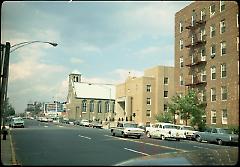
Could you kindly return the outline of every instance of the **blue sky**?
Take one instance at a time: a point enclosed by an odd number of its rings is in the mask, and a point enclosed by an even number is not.
[[[11,2],[6,1],[2,4],[1,23],[1,43],[8,41],[13,45],[21,42],[38,40],[43,41],[49,41],[58,43],[58,47],[53,47],[49,45],[41,43],[37,43],[23,47],[11,53],[10,58],[10,67],[8,91],[8,95],[12,104],[17,112],[23,112],[28,102],[39,101],[54,101],[52,100],[66,101],[68,85],[68,75],[73,72],[77,72],[82,74],[82,80],[86,82],[105,83],[111,83],[116,84],[124,82],[130,71],[132,76],[142,76],[144,70],[159,65],[174,66],[174,15],[178,11],[191,3],[190,1],[159,1],[145,2],[141,1],[137,2],[105,1],[106,2],[92,1],[65,2],[47,1],[40,2],[34,1],[27,1],[23,2],[19,1]]]

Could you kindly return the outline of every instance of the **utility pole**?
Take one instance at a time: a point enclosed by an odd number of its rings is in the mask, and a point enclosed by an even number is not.
[[[1,124],[4,128],[5,124],[5,117],[6,107],[7,93],[8,77],[9,65],[9,61],[10,49],[11,47],[9,42],[6,42],[6,45],[2,44],[1,45],[1,68],[0,66],[1,74],[1,98],[0,104],[1,116]]]

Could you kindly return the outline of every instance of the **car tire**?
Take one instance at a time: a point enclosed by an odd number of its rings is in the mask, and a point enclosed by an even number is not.
[[[202,140],[200,136],[198,136],[200,135],[196,136],[196,141],[201,142]]]
[[[150,132],[147,132],[146,135],[148,138],[151,138]]]
[[[137,139],[140,139],[141,136],[139,136],[141,135],[137,136]]]
[[[220,139],[218,139],[217,142],[218,145],[222,145],[223,143],[224,142]]]
[[[116,133],[112,132],[112,136],[115,136],[115,134]]]
[[[176,141],[180,141],[180,138],[176,138]]]
[[[163,140],[165,140],[166,139],[164,135],[162,135],[161,138]]]

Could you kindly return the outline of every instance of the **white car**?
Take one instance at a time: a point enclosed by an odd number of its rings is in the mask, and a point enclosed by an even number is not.
[[[138,124],[134,123],[126,122],[119,122],[115,128],[111,128],[111,132],[112,136],[124,136],[122,137],[134,136],[138,138],[138,139],[144,134],[144,130],[140,128],[138,128]]]
[[[86,120],[84,119],[80,121],[80,126],[85,126],[89,127],[90,125],[90,124],[89,120]]]
[[[185,137],[183,131],[178,130],[176,125],[169,123],[155,123],[157,124],[150,126],[152,127],[148,127],[146,133],[147,137],[152,138],[150,137],[161,138],[163,140],[167,139],[168,138],[172,138],[178,140],[176,141],[180,141],[180,139],[184,139]]]
[[[182,125],[176,125],[178,129],[182,131],[184,134],[187,140],[188,139],[193,140],[194,138],[194,134],[197,132],[199,132],[195,130],[192,126]]]

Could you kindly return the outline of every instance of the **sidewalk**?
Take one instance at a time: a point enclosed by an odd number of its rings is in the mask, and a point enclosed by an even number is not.
[[[3,139],[3,135],[1,134],[1,166],[3,165],[5,166],[16,165],[16,161],[14,157],[12,157],[12,146],[11,142],[12,144],[11,134],[9,130],[8,131],[8,136],[7,134],[6,140],[2,140]]]

